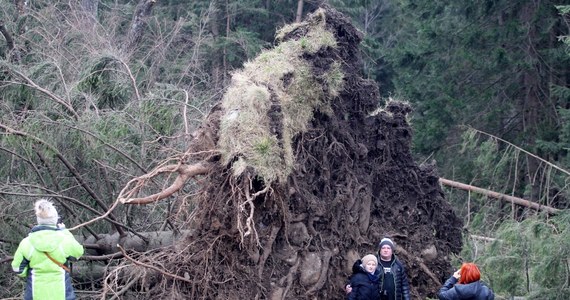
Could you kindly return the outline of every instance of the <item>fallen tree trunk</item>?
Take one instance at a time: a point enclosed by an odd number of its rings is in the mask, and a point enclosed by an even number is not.
[[[170,231],[143,232],[138,236],[131,233],[122,236],[118,233],[110,234],[99,234],[97,239],[91,236],[85,239],[77,237],[78,241],[86,247],[86,255],[96,256],[117,254],[116,253],[120,251],[117,245],[122,245],[123,248],[134,251],[140,252],[144,252],[158,248],[172,245],[176,240],[188,235],[190,231],[186,230],[177,233]],[[148,242],[145,241],[141,236],[145,238]]]
[[[527,200],[513,196],[511,196],[504,194],[485,189],[462,183],[442,178],[440,178],[439,181],[442,185],[444,185],[468,191],[470,191],[485,195],[490,197],[520,205],[540,211],[545,211],[551,214],[557,214],[560,210],[552,207],[546,206]]]
[[[502,242],[502,240],[490,237],[481,236],[472,234],[472,235],[469,236],[473,239],[482,241],[487,242],[493,242],[497,241]]]

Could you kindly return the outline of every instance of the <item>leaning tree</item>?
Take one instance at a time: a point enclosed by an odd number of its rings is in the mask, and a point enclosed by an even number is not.
[[[213,107],[202,125],[194,133],[186,152],[128,183],[122,191],[115,205],[154,205],[165,198],[177,199],[173,221],[184,222],[186,229],[152,251],[137,252],[125,246],[128,239],[118,238],[120,246],[106,240],[85,240],[86,244],[99,244],[98,255],[120,250],[126,258],[121,265],[106,269],[104,284],[107,292],[117,295],[143,291],[146,298],[227,299],[341,299],[354,261],[361,256],[376,251],[378,240],[387,235],[397,243],[396,253],[406,266],[414,299],[433,296],[444,278],[451,272],[450,258],[461,249],[462,221],[455,216],[440,187],[434,166],[415,164],[410,151],[412,131],[407,119],[411,109],[405,102],[389,101],[380,108],[378,87],[374,82],[361,78],[358,48],[362,35],[343,15],[325,6],[310,15],[304,21],[285,26],[277,34],[275,47],[264,51],[233,74],[231,82],[219,103]],[[166,188],[156,188],[156,180],[164,177],[172,179]],[[197,191],[188,196],[189,184]]]

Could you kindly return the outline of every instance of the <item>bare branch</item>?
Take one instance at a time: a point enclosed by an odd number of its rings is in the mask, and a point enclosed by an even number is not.
[[[123,65],[126,70],[126,71],[133,86],[135,93],[137,99],[136,100],[140,107],[141,103],[141,98],[140,93],[137,86],[136,81],[129,67],[123,60],[119,59],[118,61]]]
[[[92,223],[97,220],[104,219],[114,225],[119,226],[126,229],[134,234],[143,238],[139,233],[135,232],[135,230],[115,220],[108,217],[108,213],[104,215],[100,216],[100,212],[91,206],[84,203],[77,199],[65,196],[61,194],[52,191],[44,187],[36,186],[31,186],[31,187],[47,191],[49,193],[20,193],[2,190],[1,193],[7,195],[21,196],[32,197],[43,197],[56,198],[63,199],[92,212],[94,214],[99,216],[98,218],[89,222],[81,224],[71,228],[68,228],[68,230],[72,231],[84,226]],[[19,184],[24,187],[27,185]],[[97,238],[96,234],[92,235]],[[90,232],[92,231],[88,229]]]
[[[0,129],[4,129],[7,134],[11,134],[19,136],[30,139],[39,143],[43,145],[52,151],[56,156],[67,168],[71,172],[73,176],[84,189],[97,203],[101,208],[108,211],[107,214],[111,214],[110,213],[112,209],[107,209],[105,204],[93,190],[85,181],[76,169],[63,155],[59,150],[50,144],[41,139],[22,131],[16,130],[6,125],[0,123]],[[121,226],[115,225],[118,232],[124,233]],[[115,220],[114,215],[109,215],[109,219]]]
[[[164,166],[154,170],[150,173],[136,178],[130,181],[120,193],[118,199],[122,204],[147,204],[161,200],[170,196],[179,191],[184,185],[189,178],[198,175],[206,174],[210,170],[210,166],[199,163],[194,165],[189,165],[181,164]],[[170,186],[158,193],[144,197],[138,198],[131,198],[131,196],[136,194],[140,190],[147,180],[153,178],[162,173],[178,173],[178,176]],[[127,191],[127,190],[132,184],[136,185],[131,189]]]
[[[570,171],[568,171],[544,159],[536,155],[517,146],[507,141],[496,136],[480,130],[470,127],[468,128],[471,130],[473,130],[478,133],[489,136],[490,138],[498,140],[511,146],[538,160],[545,163],[558,170],[568,175],[570,175]]]
[[[189,126],[187,116],[187,108],[189,100],[189,96],[187,91],[185,90],[183,90],[183,91],[185,95],[185,104],[183,107],[183,112],[182,114],[184,121],[185,134],[188,135],[190,134]]]
[[[6,256],[6,257],[0,260],[0,264],[9,262],[13,260],[13,257],[11,256]]]
[[[122,253],[121,252],[118,252],[114,253],[105,255],[97,256],[83,256],[79,258],[79,260],[94,261],[104,261],[121,258],[124,257]]]
[[[43,182],[44,182],[43,178],[40,172],[37,167],[33,162],[19,154],[13,151],[3,147],[0,147],[0,151],[4,151],[13,155],[19,158],[23,161],[29,164],[37,175],[39,180],[40,180]]]
[[[106,142],[101,138],[93,133],[78,127],[66,124],[64,124],[57,122],[46,122],[52,124],[61,125],[80,131],[96,139],[108,147],[120,154],[125,158],[130,161],[143,172],[147,173],[148,171],[136,161],[126,153],[120,149]]]
[[[186,282],[193,284],[194,282],[183,277],[177,276],[179,275],[169,273],[162,270],[154,266],[146,264],[136,260],[129,256],[123,248],[119,245],[117,245],[121,252],[124,256],[126,258],[132,262],[136,265],[142,266],[156,271],[166,276],[172,277],[172,278]]]
[[[73,107],[68,103],[64,100],[54,94],[50,91],[38,85],[31,79],[24,74],[10,67],[9,71],[15,75],[19,77],[25,81],[25,83],[15,82],[11,83],[22,84],[31,87],[44,94],[55,101],[63,106],[71,113],[75,120],[79,120],[79,116]]]
[[[108,217],[110,218],[110,216],[111,212],[115,209],[118,203],[116,200],[115,203],[108,209],[106,213],[97,217],[93,219],[75,226],[71,228],[68,229],[71,231],[72,231],[84,226],[91,224],[99,220],[104,219]],[[116,226],[116,228],[120,228],[120,226]],[[114,219],[110,219],[113,220],[114,222]]]

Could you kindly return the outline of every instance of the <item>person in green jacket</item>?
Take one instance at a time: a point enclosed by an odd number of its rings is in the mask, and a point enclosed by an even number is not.
[[[67,230],[63,224],[57,224],[59,217],[56,209],[50,201],[43,199],[39,199],[34,206],[38,225],[34,226],[29,234],[20,243],[14,255],[12,263],[12,268],[18,275],[27,279],[26,289],[24,295],[24,300],[75,300],[75,294],[71,282],[67,260],[71,257],[78,258],[84,254],[83,246],[75,240],[74,236]]]

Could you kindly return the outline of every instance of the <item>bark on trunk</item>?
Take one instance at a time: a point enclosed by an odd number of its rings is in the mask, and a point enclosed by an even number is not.
[[[0,32],[4,37],[6,41],[6,45],[9,53],[11,51],[14,49],[14,42],[11,35],[5,26],[4,21],[2,20],[0,20]]]
[[[541,61],[536,49],[539,47],[539,39],[536,26],[534,19],[538,9],[538,4],[531,1],[526,4],[521,10],[520,15],[520,21],[528,28],[525,42],[522,46],[529,68],[522,71],[521,84],[523,91],[521,108],[523,119],[523,131],[526,137],[526,142],[530,149],[536,148],[536,140],[540,138],[539,133],[542,127],[548,126],[552,114],[548,113],[549,107],[548,102],[550,97],[548,94],[549,87],[545,80],[541,77]],[[531,188],[530,193],[527,197],[533,201],[537,201],[542,198],[541,191],[544,170],[539,161],[532,157],[528,157],[527,164],[528,168],[526,176],[526,181]]]
[[[304,2],[303,0],[298,0],[297,6],[296,17],[295,22],[300,22],[302,21],[302,17]]]
[[[166,231],[144,232],[139,234],[148,240],[146,243],[140,236],[138,236],[128,232],[123,238],[118,233],[110,234],[99,234],[97,239],[92,236],[85,238],[76,236],[76,238],[86,249],[86,255],[95,256],[109,255],[119,252],[117,245],[120,244],[123,248],[139,252],[143,252],[166,246],[172,245],[175,240],[190,233],[191,231],[187,230],[177,233],[170,231]]]
[[[151,14],[156,0],[141,0],[135,11],[132,22],[130,31],[127,39],[126,50],[130,51],[137,46],[141,39],[144,33],[148,18]]]

